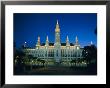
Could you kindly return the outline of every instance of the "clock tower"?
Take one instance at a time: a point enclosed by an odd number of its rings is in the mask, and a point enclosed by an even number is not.
[[[54,50],[54,55],[55,61],[59,63],[61,60],[61,49],[60,36],[60,28],[58,23],[58,19],[57,22],[55,30],[55,37]]]

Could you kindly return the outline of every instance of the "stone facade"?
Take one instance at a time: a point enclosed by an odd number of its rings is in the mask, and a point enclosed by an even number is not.
[[[77,35],[75,39],[75,44],[71,43],[69,43],[69,39],[67,35],[66,42],[67,43],[61,43],[60,36],[60,29],[59,24],[57,19],[57,22],[55,30],[55,41],[54,43],[50,43],[47,35],[46,42],[44,43],[40,43],[40,37],[38,37],[37,43],[35,48],[29,48],[25,47],[24,50],[24,52],[28,55],[32,55],[34,57],[41,59],[48,60],[52,60],[56,62],[66,61],[70,61],[74,59],[81,59],[82,57],[82,52],[83,48],[81,48],[78,42],[78,40]]]

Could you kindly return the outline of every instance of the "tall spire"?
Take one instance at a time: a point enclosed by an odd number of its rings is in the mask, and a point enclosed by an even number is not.
[[[91,45],[93,45],[93,42],[91,40]]]
[[[37,45],[40,45],[40,36],[38,36]]]
[[[66,42],[70,41],[69,40],[68,36],[67,35]]]
[[[24,42],[23,47],[26,47],[26,43],[28,42]]]
[[[48,35],[46,38],[46,44],[44,45],[49,45]]]
[[[56,32],[60,32],[59,24],[58,23],[58,19],[57,21],[55,31]]]
[[[69,41],[68,35],[67,37],[67,41]]]
[[[76,44],[77,46],[78,44],[78,39],[77,35],[75,40]]]
[[[46,38],[46,41],[48,41],[48,35]]]
[[[66,41],[66,45],[69,46],[70,45],[68,36],[67,35]]]
[[[58,25],[58,21],[57,19],[57,23]]]

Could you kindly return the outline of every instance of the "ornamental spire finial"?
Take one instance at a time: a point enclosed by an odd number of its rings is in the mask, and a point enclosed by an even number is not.
[[[93,45],[93,42],[91,40],[91,45]]]
[[[55,32],[60,32],[59,23],[58,25],[58,21],[57,19],[56,29],[55,27]]]
[[[78,37],[76,35],[76,44],[78,44]]]
[[[58,21],[57,19],[57,23],[58,25]]]
[[[48,41],[48,37],[47,35],[46,41]]]
[[[50,44],[49,43],[48,36],[46,38],[46,43],[45,44],[46,46]]]
[[[38,45],[40,45],[40,36],[38,36],[37,46]]]
[[[68,34],[67,36],[67,41],[69,41]]]
[[[68,36],[67,34],[66,44],[67,46],[70,45]]]

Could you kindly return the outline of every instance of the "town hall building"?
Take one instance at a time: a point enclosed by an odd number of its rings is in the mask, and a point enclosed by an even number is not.
[[[48,61],[49,60],[53,60],[55,62],[68,61],[80,59],[82,58],[82,54],[83,48],[81,48],[79,43],[78,42],[78,38],[76,35],[75,42],[74,44],[69,42],[69,40],[68,35],[65,42],[66,43],[61,43],[60,33],[60,29],[59,24],[57,19],[57,21],[55,31],[55,41],[54,43],[50,43],[49,40],[48,36],[46,37],[46,41],[45,43],[41,43],[40,40],[40,36],[38,36],[37,44],[36,44],[35,48],[31,48],[25,47],[24,49],[24,53],[25,51],[26,55],[32,55],[34,57]]]

